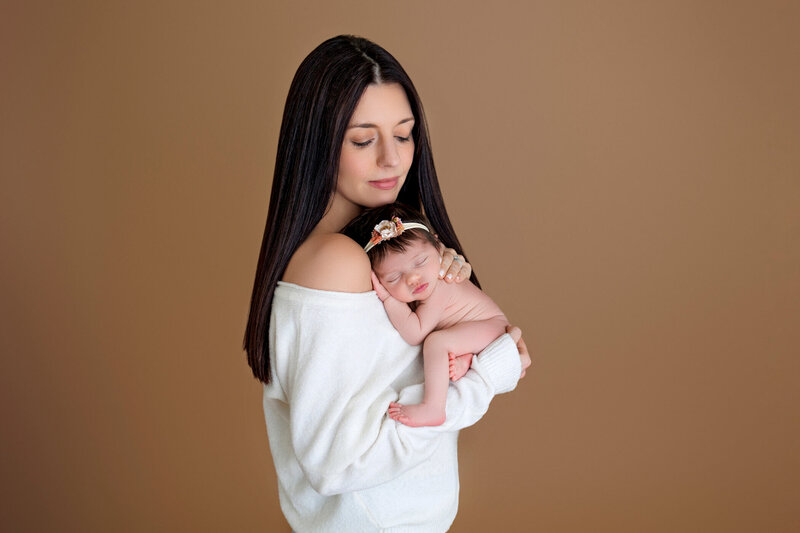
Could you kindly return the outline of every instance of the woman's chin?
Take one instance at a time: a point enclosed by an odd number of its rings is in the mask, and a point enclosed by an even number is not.
[[[397,199],[399,191],[390,191],[390,193],[388,194],[377,195],[369,199],[361,205],[366,209],[368,209],[380,207],[394,203]]]

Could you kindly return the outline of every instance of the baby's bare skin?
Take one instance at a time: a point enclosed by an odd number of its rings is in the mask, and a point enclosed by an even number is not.
[[[431,244],[423,241],[415,241],[405,252],[389,254],[379,265],[375,265],[374,288],[383,302],[390,320],[407,343],[414,345],[423,344],[425,390],[423,402],[416,405],[391,404],[388,413],[391,418],[410,426],[426,426],[439,425],[445,421],[446,395],[450,378],[459,379],[468,371],[472,354],[480,352],[494,340],[505,332],[508,322],[499,307],[475,285],[468,281],[457,284],[448,284],[438,278],[438,259],[432,259],[439,254]],[[413,303],[417,306],[412,310],[408,303]],[[467,354],[461,357],[453,357],[460,354]]]

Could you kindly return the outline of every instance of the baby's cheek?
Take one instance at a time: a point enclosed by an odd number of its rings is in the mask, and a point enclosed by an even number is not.
[[[396,284],[395,285],[387,287],[387,290],[392,297],[399,300],[403,300],[403,295],[402,291],[398,290],[398,288]]]
[[[414,299],[407,287],[402,283],[394,283],[391,287],[387,287],[387,290],[392,297],[402,302],[408,303],[414,300]]]

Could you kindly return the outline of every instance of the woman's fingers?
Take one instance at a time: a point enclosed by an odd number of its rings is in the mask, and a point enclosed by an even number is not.
[[[439,279],[446,279],[445,275],[448,273],[451,266],[456,255],[454,250],[449,248],[442,247],[440,258],[440,264]]]
[[[522,365],[522,371],[520,377],[521,378],[525,377],[526,373],[526,369],[532,364],[531,358],[524,340],[520,339],[519,343],[517,344],[520,354]]]
[[[509,325],[506,329],[507,332],[512,338],[516,344],[520,355],[522,370],[520,377],[521,380],[526,374],[526,370],[531,364],[531,358],[524,340],[521,338],[522,333],[519,327]]]
[[[450,248],[443,248],[440,260],[441,262],[439,276],[447,282],[455,281],[460,282],[471,277],[472,268],[462,255],[457,254],[456,251]]]
[[[471,264],[464,262],[459,270],[455,276],[455,281],[460,282],[464,280],[469,279],[471,275],[472,269]],[[462,257],[464,256],[459,256]]]

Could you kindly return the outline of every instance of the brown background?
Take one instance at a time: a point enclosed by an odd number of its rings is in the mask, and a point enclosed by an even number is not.
[[[550,2],[471,4],[460,2],[333,2],[272,4],[253,2],[19,2],[4,2],[0,16],[2,237],[2,484],[0,524],[8,531],[285,531],[260,406],[260,385],[251,377],[240,348],[263,225],[283,101],[296,66],[317,43],[339,33],[359,33],[387,47],[410,72],[427,107],[438,169],[452,218],[485,288],[523,330],[534,351],[534,367],[516,392],[498,398],[479,425],[461,433],[462,503],[453,531],[796,531],[800,527],[798,377],[800,306],[800,215],[800,11],[796,2]]]

